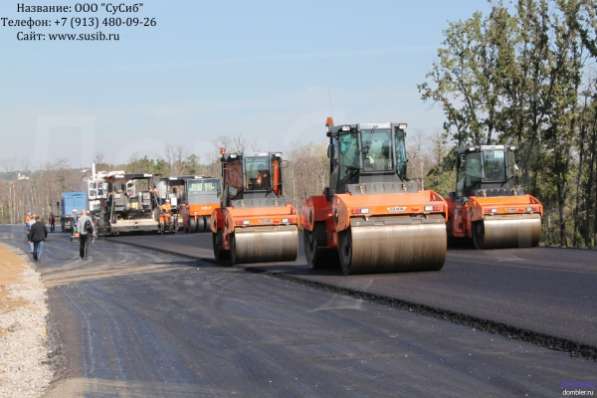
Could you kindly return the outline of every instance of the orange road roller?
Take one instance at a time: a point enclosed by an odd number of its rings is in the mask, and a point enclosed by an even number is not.
[[[210,219],[212,214],[220,205],[221,184],[220,179],[213,177],[199,176],[185,178],[185,191],[184,202],[186,202],[186,216],[189,220],[185,225],[185,230],[189,232],[202,232],[209,231]]]
[[[448,202],[449,212],[448,232],[451,240],[467,239],[472,241],[476,248],[481,249],[522,247],[537,247],[541,234],[541,220],[543,213],[543,206],[537,198],[524,192],[517,182],[518,168],[515,161],[515,147],[502,145],[480,145],[459,150],[457,164],[457,177],[456,192],[450,193]]]
[[[406,123],[383,123],[334,125],[333,120],[329,117],[326,123],[329,140],[328,153],[330,167],[329,184],[322,195],[308,197],[302,209],[301,218],[306,256],[313,269],[340,265],[343,274],[386,272],[439,270],[443,267],[447,248],[446,224],[448,208],[446,201],[436,192],[421,189],[415,181],[408,180],[406,176],[407,160],[405,144]]]
[[[222,149],[221,156],[223,187],[221,199],[221,206],[213,211],[210,223],[212,234],[214,255],[216,262],[222,265],[232,265],[236,263],[252,262],[295,261],[298,250],[298,217],[296,209],[283,195],[282,158],[280,153],[262,153],[254,155],[245,155],[241,153],[227,153]]]

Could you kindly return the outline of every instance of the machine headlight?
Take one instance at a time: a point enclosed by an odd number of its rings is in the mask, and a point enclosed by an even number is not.
[[[492,208],[491,211],[492,214],[494,214],[498,211],[497,210],[496,208]]]
[[[281,221],[283,222],[281,223],[288,224],[289,220],[287,218],[283,218]]]
[[[361,214],[367,214],[369,213],[369,209],[367,208],[361,208],[360,211]]]
[[[433,210],[433,205],[425,205],[424,210],[426,212],[432,212]]]
[[[243,225],[250,225],[250,221],[248,220],[243,220]]]

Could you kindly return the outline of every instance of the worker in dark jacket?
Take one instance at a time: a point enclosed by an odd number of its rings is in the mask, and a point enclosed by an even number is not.
[[[43,243],[47,237],[48,233],[47,229],[44,223],[40,219],[40,217],[36,215],[35,217],[35,221],[32,225],[28,235],[28,240],[33,243],[33,257],[35,261],[39,261],[40,258],[43,251]]]

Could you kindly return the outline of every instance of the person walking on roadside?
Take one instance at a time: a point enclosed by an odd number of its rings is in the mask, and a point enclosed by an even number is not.
[[[50,212],[49,219],[50,228],[50,232],[55,232],[55,216],[53,212]]]
[[[79,233],[79,241],[80,245],[79,250],[80,258],[84,260],[87,256],[90,240],[96,236],[96,232],[95,227],[91,218],[88,211],[84,211],[80,217],[77,224],[77,228]]]
[[[28,236],[28,240],[32,243],[33,247],[32,253],[34,261],[39,261],[43,250],[43,243],[47,237],[48,233],[47,229],[43,221],[41,221],[39,216],[35,215],[34,218],[34,222],[31,227]]]

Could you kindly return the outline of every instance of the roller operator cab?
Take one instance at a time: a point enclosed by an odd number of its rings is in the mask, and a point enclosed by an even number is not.
[[[298,248],[298,217],[295,208],[283,195],[282,158],[280,153],[263,153],[254,155],[228,154],[222,151],[221,163],[222,167],[223,187],[221,198],[221,206],[213,211],[210,223],[213,240],[214,255],[218,263],[228,265],[245,262],[292,261],[296,259]]]
[[[323,195],[309,197],[304,204],[301,219],[304,235],[306,256],[310,264],[315,268],[340,265],[344,274],[359,273],[409,271],[441,269],[444,263],[447,243],[446,230],[447,204],[441,196],[433,191],[421,190],[416,183],[406,178],[407,160],[405,145],[406,123],[357,124],[335,125],[329,117],[327,122],[329,142],[328,153],[330,168],[330,182]]]
[[[471,239],[476,248],[482,249],[514,247],[530,247],[537,246],[540,238],[543,207],[540,201],[532,195],[525,194],[517,182],[518,169],[515,160],[515,147],[500,145],[481,145],[459,150],[457,166],[457,181],[456,192],[451,193],[449,199],[449,216],[448,231],[451,239]]]

